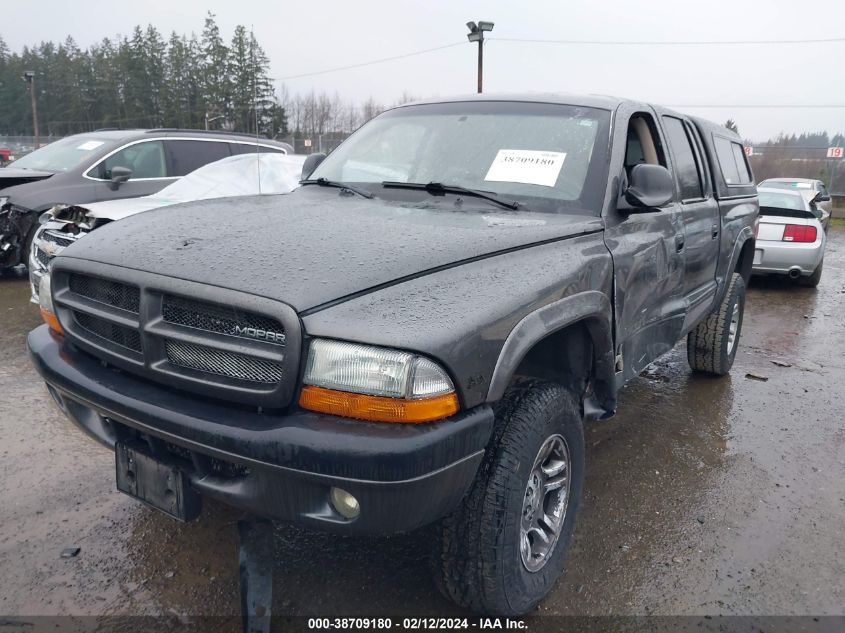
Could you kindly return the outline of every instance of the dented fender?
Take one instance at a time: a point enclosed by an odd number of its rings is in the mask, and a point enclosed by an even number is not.
[[[516,370],[527,354],[535,345],[548,336],[577,323],[585,324],[592,342],[594,370],[593,383],[596,399],[594,403],[600,410],[589,417],[608,417],[615,412],[614,365],[611,316],[612,307],[608,296],[603,292],[592,290],[572,295],[546,305],[528,314],[518,322],[506,339],[496,364],[490,384],[487,398],[488,402],[495,402],[503,396]]]

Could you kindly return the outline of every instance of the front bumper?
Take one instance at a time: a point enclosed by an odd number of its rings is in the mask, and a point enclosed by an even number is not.
[[[757,274],[788,274],[793,271],[802,276],[812,275],[823,258],[825,241],[820,239],[812,243],[792,243],[779,241],[757,240],[753,262],[752,273]]]
[[[104,445],[113,447],[116,442],[143,444],[160,460],[183,469],[198,492],[258,515],[347,532],[388,533],[412,530],[451,513],[470,488],[492,432],[494,415],[490,406],[477,407],[440,422],[417,425],[402,425],[361,422],[298,410],[276,415],[210,401],[146,381],[103,364],[42,326],[31,332],[28,338],[29,355],[60,408],[79,427]],[[348,521],[333,509],[329,500],[331,487],[340,487],[357,497],[361,510],[359,517]]]

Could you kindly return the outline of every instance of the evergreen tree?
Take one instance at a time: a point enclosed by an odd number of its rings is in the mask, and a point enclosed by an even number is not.
[[[219,28],[214,19],[214,15],[209,11],[205,21],[201,42],[201,50],[202,54],[201,67],[202,84],[205,112],[208,117],[221,116],[225,117],[226,127],[230,127],[232,87],[229,74],[229,51],[222,39]]]

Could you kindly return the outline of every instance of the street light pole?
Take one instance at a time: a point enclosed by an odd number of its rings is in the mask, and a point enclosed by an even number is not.
[[[37,104],[35,78],[35,71],[23,71],[22,79],[27,82],[29,91],[30,92],[33,126],[33,130],[35,138],[35,147],[37,150],[40,146],[40,138],[37,114]]]
[[[482,36],[478,42],[478,59],[477,82],[477,90],[478,94],[481,94],[483,90],[483,45],[484,41],[482,32]]]
[[[470,31],[467,35],[469,42],[478,42],[478,59],[477,82],[477,91],[480,95],[483,91],[483,57],[484,31],[492,31],[495,23],[487,21],[472,22],[471,21],[466,23]]]

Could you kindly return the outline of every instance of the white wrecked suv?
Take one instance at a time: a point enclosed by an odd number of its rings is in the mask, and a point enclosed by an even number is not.
[[[226,197],[288,193],[298,186],[305,156],[276,153],[254,153],[231,156],[201,167],[155,194],[138,198],[122,199],[75,205],[57,205],[40,218],[29,252],[28,268],[31,287],[31,301],[37,304],[40,281],[47,271],[53,257],[94,229],[148,210],[194,201]]]

